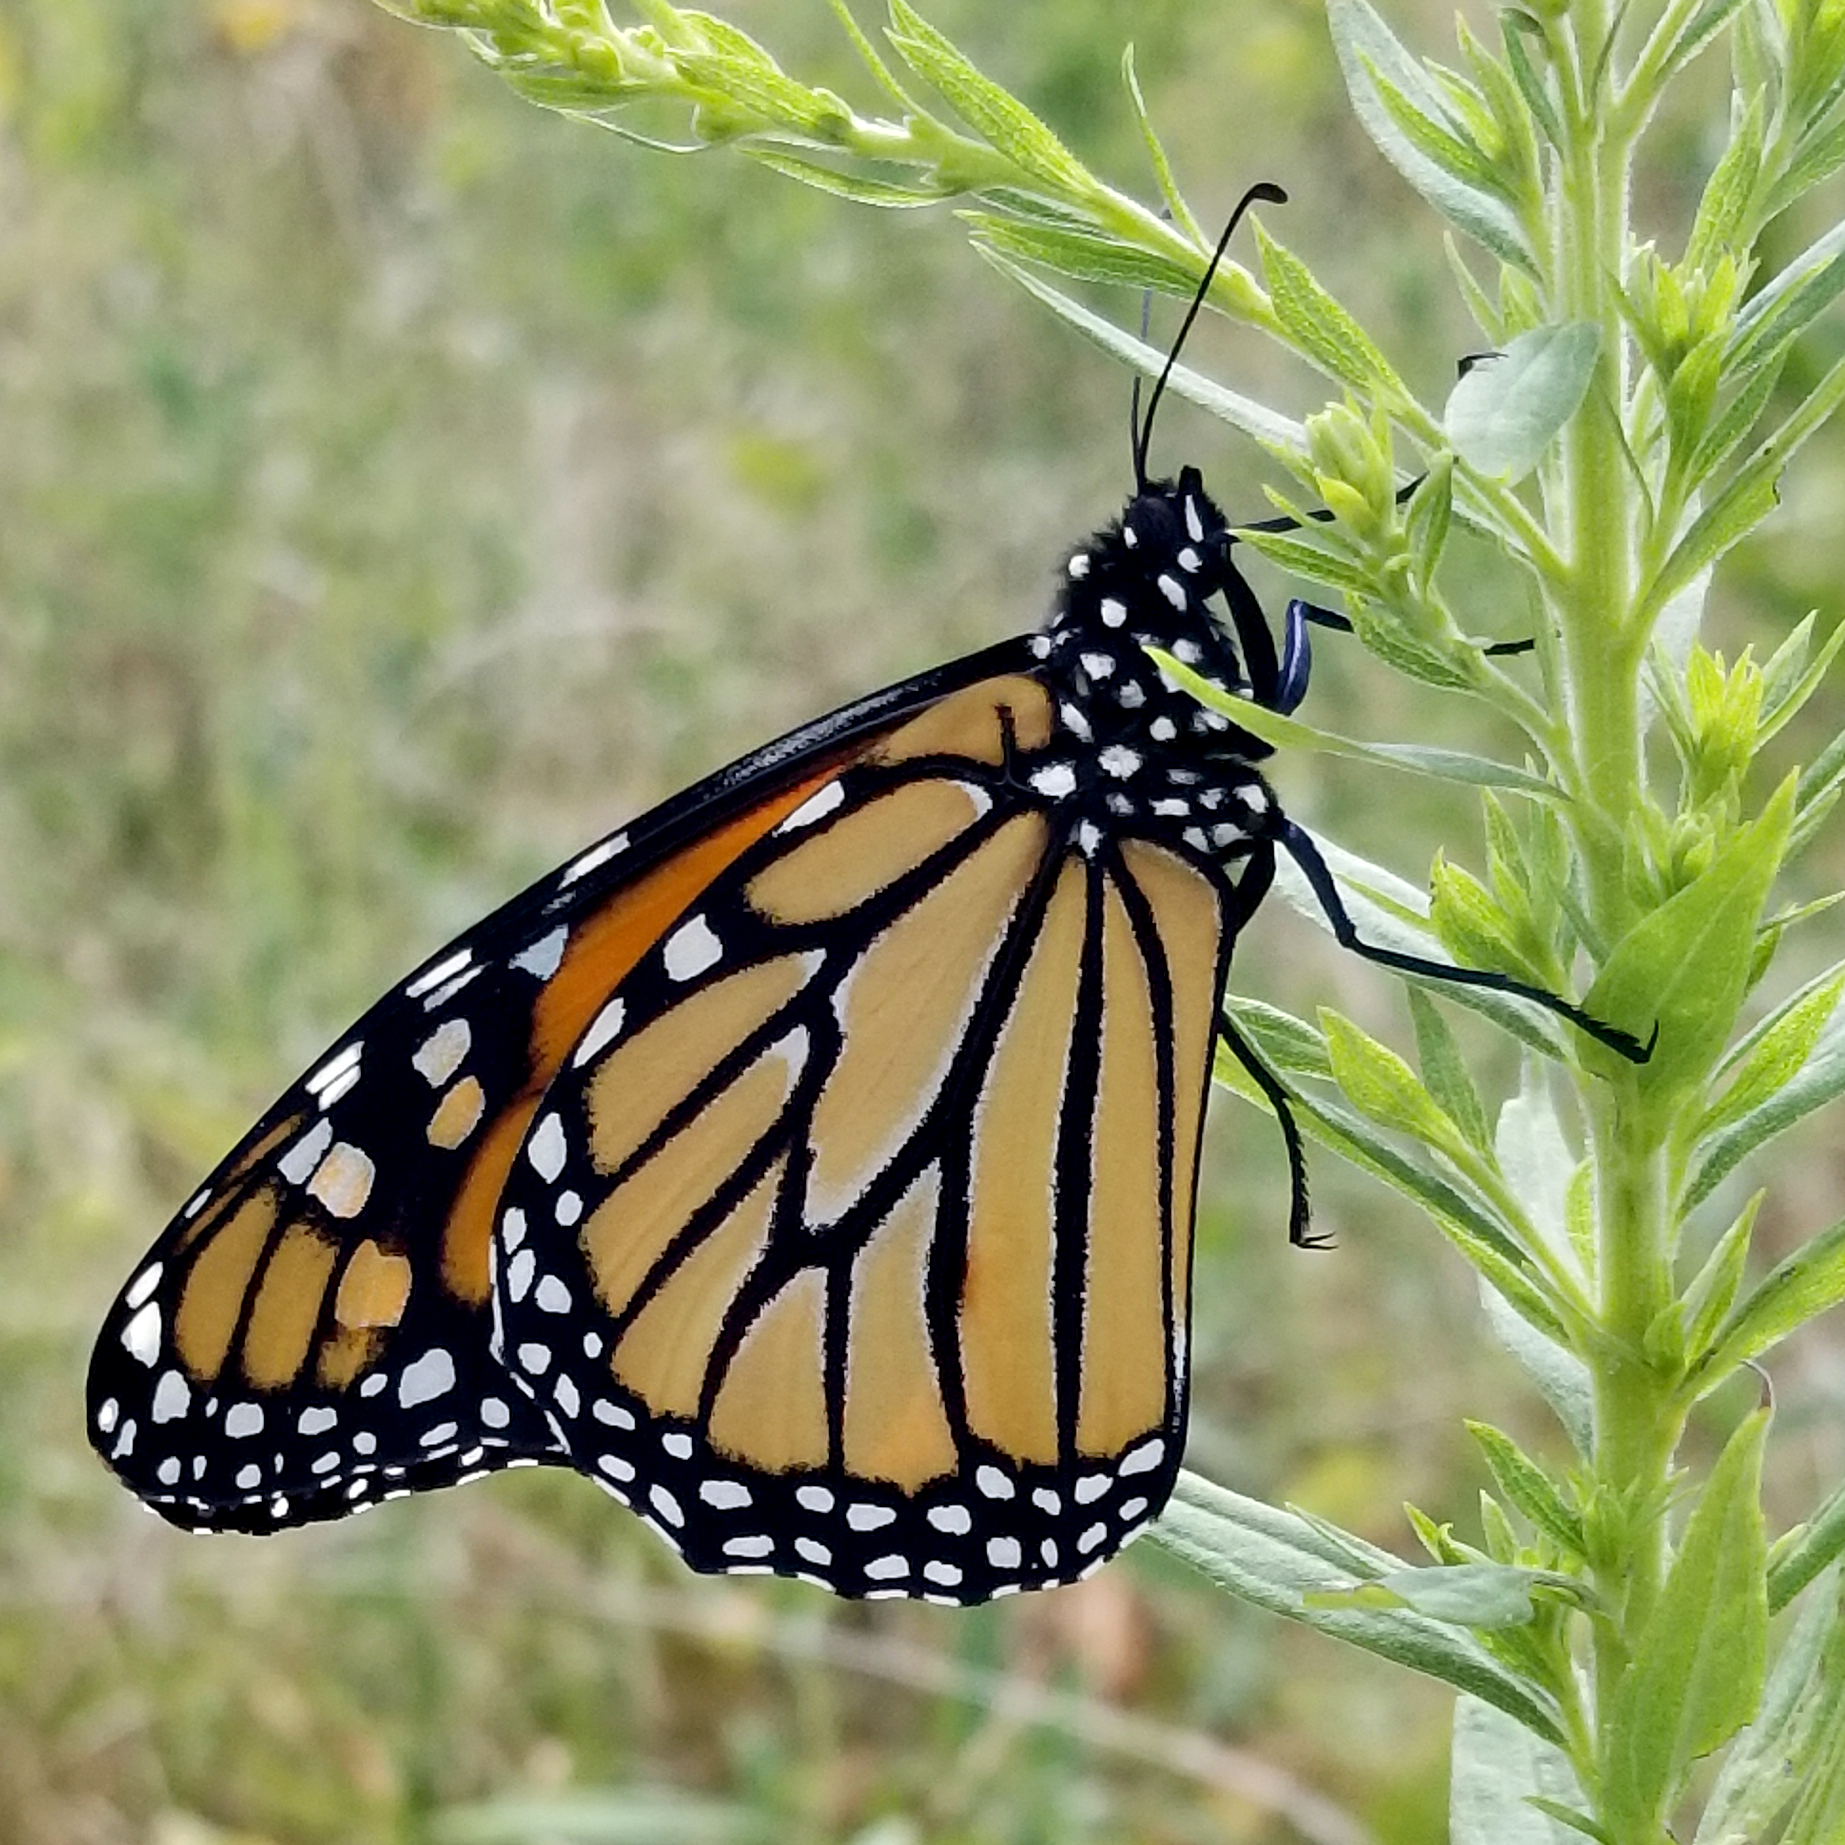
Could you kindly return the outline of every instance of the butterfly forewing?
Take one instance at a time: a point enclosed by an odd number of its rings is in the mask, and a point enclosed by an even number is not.
[[[432,1487],[521,1458],[561,1458],[553,1429],[489,1354],[491,1239],[504,1185],[544,1093],[572,1048],[606,1027],[609,999],[715,877],[829,782],[834,766],[873,745],[894,720],[980,668],[978,661],[882,693],[759,752],[582,854],[454,943],[378,1005],[265,1116],[159,1238],[110,1311],[92,1359],[87,1400],[92,1440],[125,1482],[176,1524],[261,1531],[351,1511],[397,1491]]]
[[[697,1568],[801,1573],[850,1594],[926,1594],[961,1602],[1075,1577],[1112,1555],[1163,1503],[1180,1456],[1192,1196],[1208,1042],[1227,936],[1218,882],[1187,855],[1146,841],[1102,842],[1036,791],[1032,774],[1056,727],[1044,690],[1018,677],[981,683],[942,702],[834,776],[735,859],[621,984],[552,1083],[507,1183],[498,1230],[499,1352],[582,1468],[639,1511]]]

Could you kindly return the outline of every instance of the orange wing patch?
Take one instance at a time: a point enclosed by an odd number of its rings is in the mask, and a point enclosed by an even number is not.
[[[449,1292],[470,1305],[485,1305],[490,1291],[489,1249],[495,1210],[513,1162],[544,1091],[570,1051],[617,986],[669,927],[727,867],[832,778],[831,766],[702,839],[648,873],[571,931],[563,956],[539,1000],[532,1035],[532,1075],[525,1089],[503,1107],[480,1143],[450,1209],[442,1238],[442,1275]]]

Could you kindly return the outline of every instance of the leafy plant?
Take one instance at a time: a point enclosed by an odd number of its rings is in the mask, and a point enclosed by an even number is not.
[[[1291,480],[1277,507],[1333,515],[1292,532],[1246,534],[1275,565],[1342,599],[1360,641],[1391,671],[1487,705],[1515,741],[1510,762],[1343,739],[1238,707],[1238,720],[1283,744],[1358,757],[1476,790],[1489,847],[1486,879],[1437,858],[1425,899],[1348,851],[1328,853],[1375,940],[1560,987],[1587,968],[1589,1010],[1657,1043],[1634,1068],[1503,996],[1443,990],[1525,1047],[1521,1087],[1493,1115],[1442,1011],[1413,988],[1414,1063],[1329,1011],[1316,1024],[1235,1000],[1236,1019],[1289,1080],[1310,1133],[1417,1204],[1479,1274],[1491,1326],[1531,1373],[1574,1449],[1559,1471],[1486,1424],[1471,1425],[1493,1483],[1476,1542],[1411,1512],[1431,1562],[1417,1568],[1338,1529],[1186,1479],[1159,1536],[1227,1591],[1458,1688],[1451,1822],[1457,1843],[1660,1845],[1682,1821],[1704,1759],[1721,1753],[1696,1840],[1820,1845],[1845,1830],[1845,1494],[1771,1545],[1760,1495],[1771,1408],[1745,1413],[1702,1474],[1679,1456],[1696,1405],[1845,1294],[1845,1224],[1748,1284],[1754,1200],[1713,1240],[1707,1217],[1736,1165],[1845,1089],[1844,963],[1742,1027],[1744,1008],[1801,912],[1771,908],[1778,878],[1845,789],[1845,737],[1771,787],[1756,759],[1820,687],[1845,628],[1816,648],[1811,620],[1760,659],[1725,660],[1698,638],[1712,570],[1773,511],[1787,464],[1845,397],[1845,359],[1793,399],[1778,394],[1802,339],[1845,288],[1845,225],[1771,273],[1763,233],[1845,162],[1845,9],[1832,0],[1542,0],[1502,9],[1493,46],[1462,25],[1453,68],[1412,53],[1366,0],[1328,0],[1328,20],[1355,114],[1387,159],[1449,227],[1454,284],[1491,347],[1440,407],[1420,401],[1378,343],[1264,227],[1256,272],[1226,263],[1208,303],[1282,345],[1333,390],[1304,423],[1181,366],[1174,388],[1258,442]],[[885,53],[833,2],[890,114],[872,116],[784,71],[765,48],[716,16],[647,0],[619,27],[601,0],[389,0],[404,17],[462,30],[470,47],[531,99],[636,136],[636,110],[678,110],[689,147],[722,144],[804,183],[887,208],[955,202],[980,255],[1118,358],[1151,373],[1163,356],[1048,278],[1190,294],[1209,253],[1124,61],[1165,215],[1094,178],[1051,130],[908,6],[891,0]],[[1633,182],[1662,102],[1697,57],[1723,49],[1732,61],[1727,137],[1676,257],[1632,224]],[[1529,593],[1537,679],[1490,656],[1444,588],[1444,551],[1457,527],[1492,545]],[[1775,1647],[1770,1618],[1798,1598],[1798,1619]],[[1219,1078],[1260,1100],[1228,1061]]]

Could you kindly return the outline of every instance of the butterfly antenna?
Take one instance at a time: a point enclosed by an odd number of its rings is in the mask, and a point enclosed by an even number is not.
[[[1141,416],[1142,375],[1137,370],[1132,383],[1130,405],[1130,443],[1136,471],[1137,490],[1144,491],[1145,483],[1143,462],[1144,454],[1140,432]],[[1149,339],[1152,299],[1152,290],[1147,288],[1143,292],[1140,322],[1140,337],[1143,347]]]
[[[1260,181],[1248,189],[1233,210],[1194,295],[1151,394],[1145,418],[1134,434],[1134,461],[1137,490],[1144,492],[1147,486],[1146,463],[1154,419],[1177,360],[1199,314],[1232,237],[1246,211],[1257,201],[1286,204],[1288,195],[1277,185]]]

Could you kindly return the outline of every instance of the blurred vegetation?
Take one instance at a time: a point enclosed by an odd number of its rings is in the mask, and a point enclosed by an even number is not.
[[[1228,1603],[1144,1546],[1085,1586],[973,1613],[841,1604],[799,1586],[703,1584],[582,1480],[529,1472],[281,1540],[189,1540],[146,1518],[89,1456],[79,1408],[88,1337],[129,1262],[249,1119],[373,995],[452,932],[594,834],[748,745],[872,686],[1035,621],[1070,536],[1111,514],[1128,485],[1125,378],[978,264],[944,218],[861,212],[715,154],[671,162],[531,110],[445,43],[351,0],[0,0],[0,1845],[424,1840],[1199,1841],[1334,1837],[1413,1845],[1444,1836],[1447,1700]],[[1202,1227],[1193,1465],[1404,1547],[1401,1499],[1463,1518],[1481,1481],[1454,1407],[1520,1426],[1514,1373],[1481,1336],[1470,1281],[1398,1204],[1321,1160],[1317,1207],[1337,1254],[1292,1254],[1273,1130],[1232,1101],[1218,1105]],[[1317,7],[1301,0],[1213,8],[1171,0],[938,0],[931,17],[1039,109],[1101,174],[1151,193],[1116,64],[1131,34],[1152,109],[1195,196],[1219,208],[1255,176],[1289,186],[1289,238],[1439,394],[1468,333],[1448,316],[1437,233],[1351,124]],[[1730,587],[1757,633],[1837,602],[1845,457],[1836,436]],[[1437,840],[1473,859],[1436,792],[1296,763],[1279,775],[1290,804],[1416,877]],[[1790,1505],[1845,1471],[1845,1344],[1822,1326],[1777,1368]],[[1245,939],[1237,983],[1396,1024],[1397,993],[1271,913]],[[1468,722],[1325,644],[1314,716],[1385,738]],[[1785,1143],[1770,1254],[1834,1216],[1843,1163],[1822,1129]],[[724,9],[820,81],[859,82],[826,8],[735,0]],[[1176,404],[1160,440],[1200,461],[1231,508],[1258,505],[1258,458]],[[1318,401],[1251,337],[1204,330],[1215,375]],[[1649,206],[1683,222],[1711,157],[1688,126],[1680,191]],[[1479,626],[1516,629],[1482,565]],[[1426,0],[1423,43],[1445,36],[1446,9]]]

